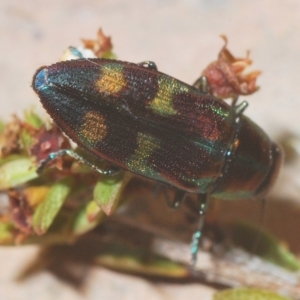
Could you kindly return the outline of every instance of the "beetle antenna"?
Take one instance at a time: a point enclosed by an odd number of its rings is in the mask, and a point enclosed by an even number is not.
[[[194,267],[197,261],[197,256],[200,242],[202,235],[202,231],[204,223],[205,215],[207,207],[207,203],[208,195],[206,194],[198,194],[199,216],[200,215],[199,221],[197,226],[197,230],[195,232],[192,237],[191,248],[192,262],[192,264]]]

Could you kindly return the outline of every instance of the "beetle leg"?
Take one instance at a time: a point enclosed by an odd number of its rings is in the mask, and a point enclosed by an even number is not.
[[[186,192],[181,190],[176,190],[175,193],[174,198],[171,200],[168,194],[166,193],[167,202],[169,206],[170,207],[174,209],[178,209],[179,208],[181,204],[184,200],[186,196]]]
[[[236,117],[240,117],[244,111],[247,107],[248,106],[248,102],[244,101],[242,102],[238,105],[234,106],[235,113]]]
[[[68,49],[73,55],[79,59],[82,58],[84,58],[81,52],[76,48],[72,46],[71,45]]]
[[[260,214],[257,234],[254,241],[252,248],[251,253],[255,254],[258,249],[259,251],[259,248],[262,236],[263,226],[265,214],[266,208],[266,198],[264,197],[261,201],[261,209],[262,213]]]
[[[204,94],[208,94],[210,92],[210,88],[208,80],[206,76],[202,76],[200,77],[199,77],[193,85],[193,87],[194,87],[200,91],[200,92]]]
[[[236,96],[232,98],[231,106],[234,107],[235,107],[235,106],[237,102],[239,97],[237,96]]]
[[[248,106],[248,102],[244,101],[237,105],[236,104],[238,100],[238,96],[237,96],[232,99],[231,107],[232,109],[232,114],[233,114],[235,118],[239,118]]]
[[[80,155],[74,151],[70,149],[63,149],[56,152],[54,152],[50,153],[48,157],[44,160],[41,163],[37,170],[37,173],[41,173],[49,162],[58,158],[62,156],[67,155],[73,158],[78,161],[86,164],[96,171],[102,175],[113,175],[119,172],[121,169],[117,167],[111,166],[111,168],[107,169],[103,169],[89,161],[89,160]]]
[[[193,235],[191,245],[192,264],[195,265],[197,261],[197,256],[199,245],[201,239],[203,226],[204,224],[205,214],[207,207],[207,203],[208,195],[206,194],[198,194],[199,213],[200,217],[198,222],[197,229]]]
[[[158,69],[156,65],[153,61],[144,61],[140,63],[137,64],[141,66],[142,66],[151,70],[157,71]]]
[[[181,204],[184,200],[186,196],[186,192],[181,190],[177,190],[175,193],[175,195],[173,199],[172,206],[172,208],[176,209],[180,207]]]

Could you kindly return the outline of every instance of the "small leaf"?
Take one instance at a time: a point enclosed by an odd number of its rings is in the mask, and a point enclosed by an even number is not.
[[[23,149],[28,153],[30,153],[29,150],[33,145],[35,142],[35,140],[31,134],[27,129],[23,128],[20,132],[20,144],[22,148]]]
[[[11,154],[9,155],[4,157],[0,157],[0,167],[5,164],[12,161],[19,159],[28,158],[27,156],[18,154]]]
[[[40,235],[44,234],[52,224],[55,218],[65,201],[71,191],[73,184],[72,178],[66,178],[56,183],[51,187],[44,200],[37,208],[34,214],[33,219],[33,227],[36,233]]]
[[[36,166],[34,162],[30,158],[26,157],[18,157],[13,160],[7,162],[1,165],[0,170],[0,190],[8,189],[27,182],[28,181],[38,177],[38,175],[36,172]]]
[[[117,59],[117,57],[112,51],[108,51],[104,53],[103,54],[102,58],[113,59]]]
[[[22,194],[25,196],[29,206],[32,207],[36,206],[42,202],[46,196],[50,188],[48,187],[50,186],[32,186],[25,188],[22,192]]]
[[[122,173],[117,176],[101,178],[97,183],[94,190],[94,200],[101,209],[108,215],[112,214],[112,213],[117,206],[121,197],[123,190],[131,177],[130,173],[124,174],[126,173]]]
[[[272,292],[265,290],[256,289],[244,288],[238,288],[236,289],[225,290],[215,294],[213,300],[289,300],[288,298],[284,297]]]
[[[44,123],[40,117],[36,114],[32,108],[27,110],[24,113],[24,118],[26,122],[32,126],[37,129],[41,128],[44,124]]]
[[[137,253],[118,244],[118,247],[111,247],[104,253],[100,254],[96,257],[95,262],[106,267],[125,272],[129,272],[146,276],[154,276],[170,278],[186,278],[190,276],[189,270],[184,266],[180,264],[158,256],[153,257],[145,259],[148,256],[143,256],[140,251]]]
[[[248,251],[255,251],[255,254],[267,260],[288,270],[292,271],[296,271],[300,270],[300,261],[286,248],[284,244],[280,242],[277,238],[265,229],[257,227],[245,222],[238,222],[231,226],[232,233],[232,237],[235,244],[242,247]],[[253,250],[253,241],[259,236],[259,242]],[[259,229],[261,232],[257,233]]]
[[[105,216],[104,214],[99,207],[94,201],[90,201],[90,202],[83,206],[78,212],[74,220],[73,231],[74,235],[80,235],[85,233],[95,228],[101,221]]]
[[[89,222],[92,222],[97,218],[101,211],[101,209],[98,205],[94,200],[93,200],[89,202],[85,208],[85,213],[86,217]]]

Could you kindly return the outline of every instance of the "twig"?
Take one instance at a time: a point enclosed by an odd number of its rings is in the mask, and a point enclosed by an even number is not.
[[[239,249],[233,249],[219,255],[201,251],[198,252],[198,261],[194,268],[195,275],[201,276],[207,281],[211,283],[226,285],[233,287],[239,286],[266,289],[294,299],[300,299],[300,283],[299,274],[291,272],[267,262],[258,257]],[[189,248],[186,244],[169,241],[159,238],[154,238],[153,249],[154,253],[167,257],[171,260],[190,265]]]

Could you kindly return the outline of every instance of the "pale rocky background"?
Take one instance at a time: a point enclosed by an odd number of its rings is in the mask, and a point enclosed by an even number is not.
[[[300,65],[300,0],[255,0],[249,1],[209,0],[205,1],[187,0],[180,1],[162,0],[101,1],[89,0],[82,1],[62,0],[43,1],[33,0],[0,0],[0,93],[1,105],[0,116],[7,120],[12,113],[19,113],[30,105],[39,106],[38,99],[30,87],[33,74],[38,67],[57,61],[64,49],[70,45],[80,45],[80,38],[94,38],[99,27],[103,28],[105,34],[112,36],[115,51],[120,59],[133,62],[148,60],[154,60],[160,70],[188,83],[193,83],[207,63],[215,59],[224,42],[218,36],[225,33],[229,40],[229,49],[237,56],[243,57],[247,50],[251,50],[251,57],[254,61],[254,68],[262,70],[264,74],[257,80],[262,89],[247,100],[251,103],[246,113],[275,139],[285,130],[300,135],[300,85],[299,81]],[[183,285],[162,283],[154,283],[138,277],[129,276],[98,268],[92,270],[89,281],[84,293],[79,293],[49,273],[45,272],[18,283],[14,280],[20,270],[33,258],[37,251],[34,246],[20,249],[0,248],[0,299],[41,299],[168,299],[210,299],[213,292],[211,288],[197,284],[187,284]],[[300,200],[300,162],[284,168],[273,193],[295,200]]]

